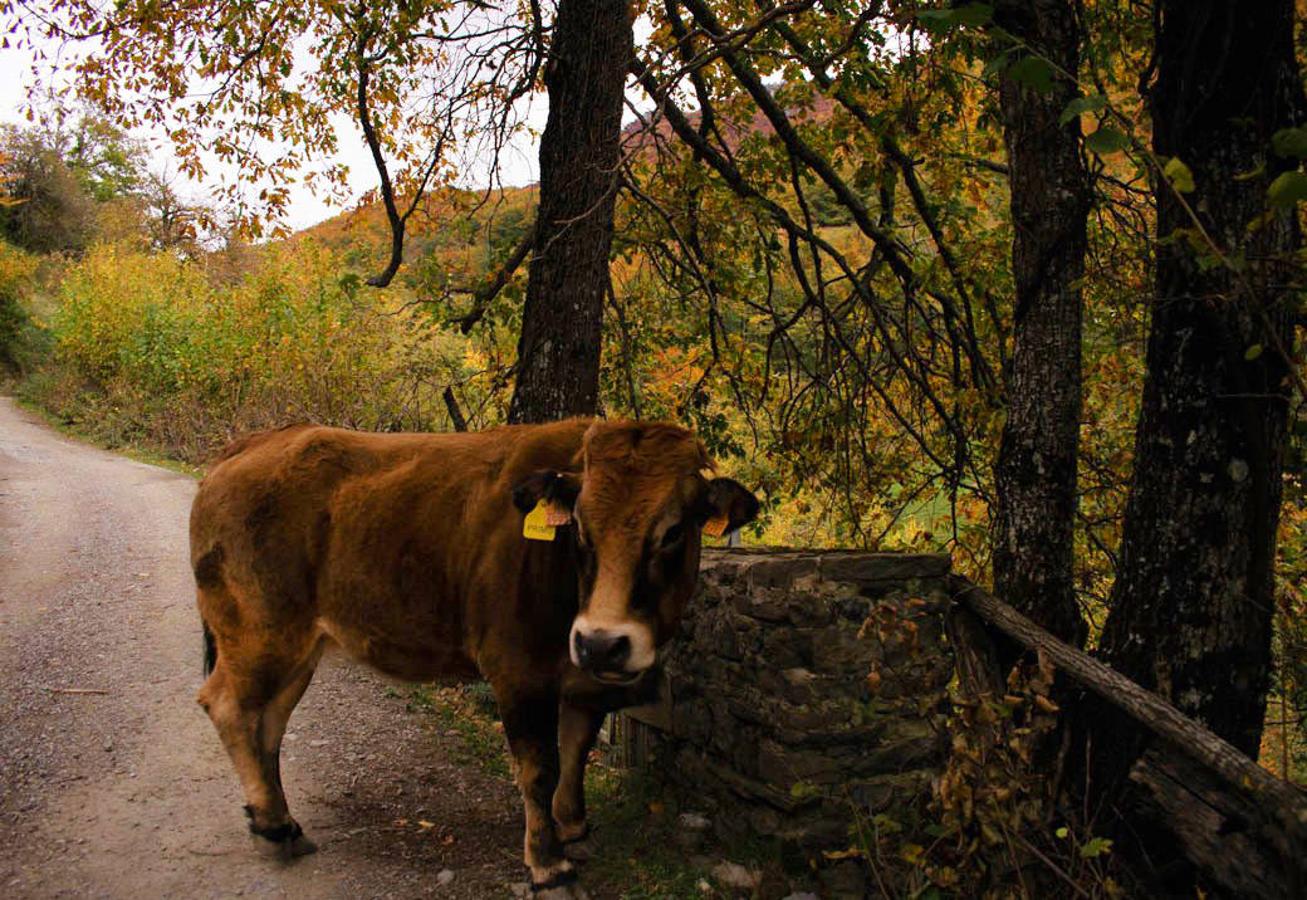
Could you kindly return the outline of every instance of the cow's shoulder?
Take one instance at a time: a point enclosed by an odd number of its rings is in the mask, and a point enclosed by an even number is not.
[[[509,426],[497,430],[505,445],[502,478],[513,483],[541,469],[568,470],[579,467],[579,455],[586,432],[594,422],[593,418],[577,417],[549,423],[534,425]]]

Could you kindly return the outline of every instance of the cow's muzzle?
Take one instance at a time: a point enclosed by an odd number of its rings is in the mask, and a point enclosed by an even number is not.
[[[579,668],[603,680],[622,681],[632,680],[639,673],[629,671],[627,666],[631,658],[632,647],[630,639],[627,635],[600,629],[584,633],[578,629],[573,634],[573,647],[574,659]]]

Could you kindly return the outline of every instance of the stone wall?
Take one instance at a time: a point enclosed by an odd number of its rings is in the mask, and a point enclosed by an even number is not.
[[[775,836],[817,860],[821,851],[847,848],[854,821],[872,822],[877,814],[903,817],[929,797],[929,781],[943,766],[946,689],[954,667],[942,633],[949,561],[945,556],[747,549],[705,551],[699,593],[690,605],[681,634],[665,654],[667,681],[662,704],[631,711],[620,727],[625,745],[688,800],[682,806],[706,814],[721,837]]]

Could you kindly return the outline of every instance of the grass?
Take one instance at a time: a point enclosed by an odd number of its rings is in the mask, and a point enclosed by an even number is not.
[[[61,435],[86,444],[127,457],[136,461],[162,468],[196,479],[203,477],[204,469],[144,447],[102,439],[86,429],[78,427],[77,423],[70,423],[32,398],[19,393],[11,395],[20,407],[36,416]]]
[[[587,769],[587,801],[589,817],[596,836],[594,842],[596,856],[586,864],[586,881],[619,894],[625,900],[674,900],[730,895],[716,890],[710,877],[692,864],[676,841],[676,816],[674,806],[669,806],[655,782],[646,774],[633,770],[622,770],[593,762]]]
[[[409,689],[406,708],[409,712],[421,712],[432,716],[442,731],[455,733],[459,743],[451,749],[452,758],[461,765],[472,765],[493,776],[506,779],[512,775],[501,723],[493,713],[493,697],[489,698],[489,711],[487,705],[488,687],[480,683],[454,686],[415,686]]]

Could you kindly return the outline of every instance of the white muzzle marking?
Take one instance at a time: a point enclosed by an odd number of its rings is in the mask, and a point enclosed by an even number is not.
[[[630,643],[630,652],[624,666],[625,671],[633,675],[639,674],[653,665],[656,659],[656,651],[652,630],[648,625],[627,619],[617,620],[592,615],[588,611],[575,618],[568,640],[569,655],[574,665],[581,666],[577,656],[576,641],[578,634],[584,637],[600,631],[610,637],[625,637]]]

